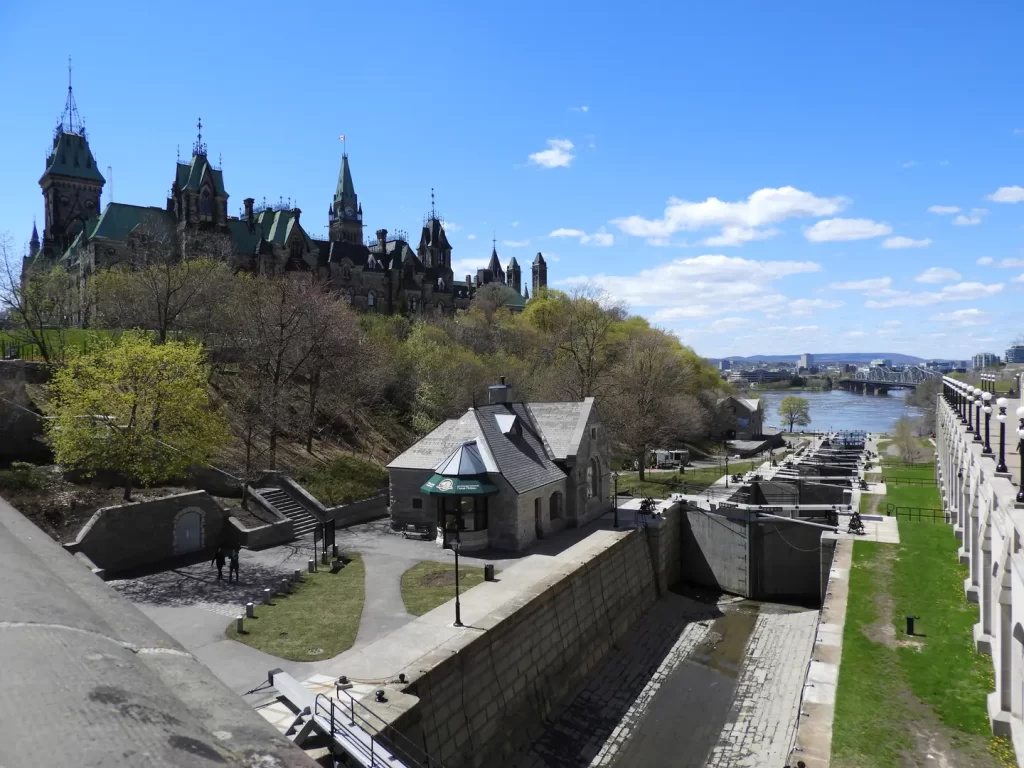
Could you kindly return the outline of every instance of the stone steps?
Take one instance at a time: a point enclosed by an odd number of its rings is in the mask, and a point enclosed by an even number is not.
[[[312,532],[321,523],[301,505],[279,488],[262,488],[257,490],[262,498],[272,505],[276,510],[286,517],[292,520],[294,524],[294,532],[297,538]]]

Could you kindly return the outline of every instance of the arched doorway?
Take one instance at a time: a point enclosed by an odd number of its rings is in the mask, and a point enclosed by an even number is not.
[[[590,479],[591,483],[590,496],[596,498],[600,498],[600,466],[599,462],[596,458],[592,458],[591,465]]]
[[[175,521],[174,530],[174,555],[180,555],[198,551],[202,548],[203,515],[200,511],[193,509],[186,509],[179,513]]]
[[[553,521],[562,517],[562,493],[559,491],[554,491],[549,498],[549,519]]]

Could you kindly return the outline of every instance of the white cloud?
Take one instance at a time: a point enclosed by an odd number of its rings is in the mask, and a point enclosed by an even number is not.
[[[902,326],[902,321],[896,320],[888,320],[883,323],[884,326],[891,328],[897,328]]]
[[[891,234],[892,230],[890,225],[867,219],[853,219],[835,218],[820,221],[804,230],[804,235],[809,241],[818,242],[846,241],[867,239],[884,236]]]
[[[454,222],[448,221],[444,221],[443,225],[446,231],[457,232],[463,229],[462,226]]]
[[[547,139],[548,149],[533,153],[529,155],[529,160],[533,163],[546,168],[569,167],[575,156],[572,152],[574,145],[572,141],[567,139]]]
[[[927,208],[928,212],[940,215],[950,215],[960,213],[961,209],[956,206],[950,206],[934,205]]]
[[[865,292],[871,292],[884,290],[890,288],[892,284],[892,277],[876,278],[835,283],[832,284],[828,287],[835,290],[849,290]]]
[[[805,316],[811,314],[811,310],[818,309],[835,309],[843,306],[845,302],[837,300],[813,299],[797,299],[790,302],[788,306],[791,312],[794,316]]]
[[[895,236],[887,238],[882,244],[882,248],[893,249],[916,248],[925,247],[931,244],[932,240],[928,238],[917,240],[903,236]]]
[[[528,246],[530,242],[527,238],[526,240],[515,241],[517,240],[503,240],[503,245],[507,247],[516,248]]]
[[[774,288],[773,283],[788,276],[821,271],[820,265],[814,262],[782,261],[758,261],[729,256],[709,254],[666,262],[631,275],[619,276],[599,274],[595,276],[583,275],[559,281],[560,285],[593,284],[632,306],[658,308],[652,319],[659,321],[726,315],[740,307],[747,311],[763,311],[784,308],[789,300]]]
[[[722,228],[720,234],[709,237],[702,241],[702,245],[719,247],[724,246],[741,246],[747,242],[772,238],[780,234],[780,230],[774,228],[762,229],[756,229],[730,225]]]
[[[1011,131],[1013,135],[1020,135],[1024,134],[1024,128],[1015,128]]]
[[[939,322],[951,324],[956,327],[969,327],[985,325],[991,321],[990,313],[974,308],[968,309],[962,309],[947,313],[942,313],[932,316],[932,320]]]
[[[917,165],[917,161],[915,160],[910,160],[902,163],[902,167],[904,168],[908,168],[913,167]]]
[[[930,267],[915,277],[916,282],[931,283],[953,282],[961,279],[961,274],[954,269],[941,267]]]
[[[810,193],[789,186],[780,188],[766,188],[755,191],[744,201],[728,202],[712,197],[700,202],[693,202],[674,197],[670,198],[661,219],[647,219],[636,215],[612,220],[624,233],[640,237],[665,239],[677,232],[697,230],[713,226],[753,229],[794,217],[821,217],[839,212],[848,202],[844,197],[820,198]]]
[[[750,322],[740,317],[727,317],[714,321],[711,325],[711,330],[718,332],[732,330],[742,327]]]
[[[994,192],[985,197],[992,202],[1007,203],[1016,203],[1024,201],[1024,187],[1018,186],[1009,186],[1007,187],[1001,187]]]
[[[584,245],[592,245],[604,247],[610,246],[614,244],[614,236],[602,227],[598,232],[589,234],[580,229],[568,228],[560,228],[553,231],[548,235],[552,238],[579,238],[579,242]]]
[[[863,337],[867,335],[865,331],[859,330],[850,331],[843,334],[848,337]]]
[[[974,208],[967,214],[961,214],[956,216],[953,220],[953,224],[957,226],[973,226],[981,224],[983,215],[984,216],[988,213],[988,209],[978,208]]]
[[[925,306],[948,301],[968,300],[988,297],[1002,292],[1004,285],[1000,283],[986,285],[978,282],[964,282],[944,287],[940,291],[932,292],[914,293],[907,291],[887,291],[881,300],[870,300],[865,303],[865,307],[871,309],[881,309],[895,307],[914,307]]]
[[[1018,258],[1004,258],[996,265],[1000,268],[1017,268],[1024,267],[1024,259]]]
[[[586,104],[581,106],[570,106],[570,111],[586,113],[589,111],[589,108]]]
[[[457,278],[466,274],[473,274],[479,269],[486,268],[489,261],[489,258],[468,258],[452,261],[452,271]]]
[[[520,224],[521,223],[517,220],[512,222],[511,225],[513,228],[517,228]]]
[[[1017,283],[1024,283],[1024,273],[1021,274],[1013,278],[1012,278],[1010,282]]]
[[[986,266],[993,264],[994,260],[992,257],[982,257],[977,259],[976,263],[979,265]]]

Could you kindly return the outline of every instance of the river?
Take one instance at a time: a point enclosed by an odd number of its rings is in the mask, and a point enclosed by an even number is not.
[[[789,394],[808,399],[811,424],[803,429],[818,431],[833,430],[861,430],[869,432],[891,432],[896,421],[903,415],[914,417],[921,416],[921,409],[906,404],[904,400],[907,390],[894,390],[887,396],[875,396],[855,394],[838,389],[827,391],[762,391],[757,393],[765,403],[765,426],[781,427],[777,404]]]

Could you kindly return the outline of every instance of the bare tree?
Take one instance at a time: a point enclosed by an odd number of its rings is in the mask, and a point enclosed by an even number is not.
[[[36,345],[45,362],[54,362],[63,359],[66,342],[66,331],[73,324],[78,307],[78,293],[75,279],[62,267],[51,267],[47,264],[29,264],[15,254],[11,238],[0,232],[0,308],[4,309],[10,326],[9,335],[19,343]]]
[[[98,311],[105,325],[120,328],[138,328],[155,331],[160,342],[164,344],[170,333],[188,329],[204,339],[215,325],[214,319],[228,292],[232,274],[228,263],[233,251],[229,238],[222,234],[188,230],[181,233],[145,225],[133,231],[127,241],[127,259],[98,272],[91,278]]]
[[[614,325],[626,318],[625,309],[621,304],[612,301],[607,293],[592,286],[583,286],[574,290],[571,295],[562,299],[559,309],[558,327],[554,328],[557,348],[566,361],[569,375],[565,381],[566,394],[574,399],[605,395],[611,381],[616,359],[615,355],[617,348],[611,332]]]
[[[914,419],[904,415],[895,423],[893,442],[905,464],[912,465],[921,462],[925,455],[924,449],[915,434],[917,425]]]

